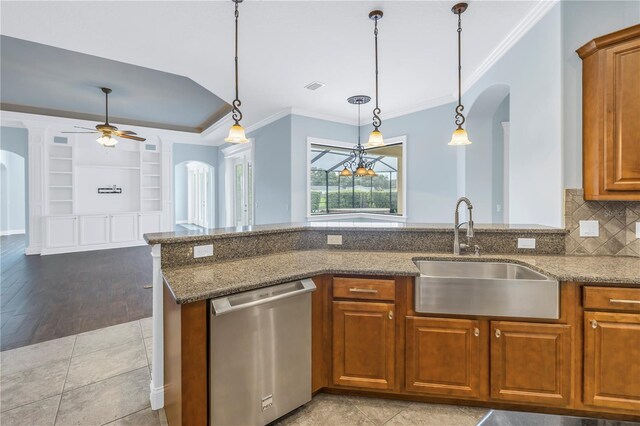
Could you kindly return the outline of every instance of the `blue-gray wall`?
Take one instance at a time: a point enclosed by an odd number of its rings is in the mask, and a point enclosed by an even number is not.
[[[173,154],[172,165],[174,177],[174,221],[187,220],[187,173],[185,167],[175,167],[180,164],[189,161],[197,161],[205,163],[213,167],[215,172],[218,166],[218,148],[212,146],[175,143],[173,146]],[[216,228],[220,226],[218,215],[216,214],[218,210],[218,196],[217,191],[220,186],[219,179],[215,175],[214,182],[214,191],[212,201],[213,205],[211,209],[210,223],[214,223]]]
[[[0,231],[15,230],[25,229],[28,234],[28,134],[27,130],[22,128],[4,127],[0,127],[0,150],[15,154],[23,159],[22,166],[19,171],[23,176],[16,176],[13,170],[6,170],[10,177],[12,188],[7,188],[7,191],[0,195],[1,199],[0,214]],[[13,159],[7,166],[18,165]],[[3,190],[6,186],[2,185]]]

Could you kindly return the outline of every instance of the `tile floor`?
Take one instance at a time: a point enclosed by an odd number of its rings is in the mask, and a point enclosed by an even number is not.
[[[40,426],[49,425],[160,425],[166,422],[163,412],[152,412],[149,403],[149,390],[151,359],[151,318],[144,319],[6,351],[0,353],[0,422],[3,426],[20,425]]]

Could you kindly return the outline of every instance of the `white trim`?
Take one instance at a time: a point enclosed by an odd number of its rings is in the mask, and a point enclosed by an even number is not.
[[[306,219],[310,222],[328,222],[328,226],[331,226],[331,222],[340,219],[350,220],[357,219],[370,219],[378,221],[393,222],[406,222],[408,216],[404,215],[399,216],[387,214],[365,213],[347,213],[343,214],[335,214],[313,215],[308,215]]]
[[[502,122],[503,132],[503,207],[503,223],[509,223],[509,154],[510,132],[510,122]]]
[[[292,115],[304,116],[305,117],[328,121],[350,125],[358,125],[357,120],[349,119],[332,115],[303,109],[295,107],[292,107],[290,111]]]
[[[244,132],[248,133],[253,132],[282,118],[292,114],[292,108],[285,108],[272,115],[265,118],[247,127]]]
[[[151,246],[152,268],[153,273],[152,290],[152,364],[150,388],[150,402],[152,410],[158,410],[164,406],[164,347],[163,324],[163,283],[161,269],[161,244],[156,244]]]
[[[393,216],[386,214],[362,213],[341,214],[333,215],[311,215],[310,206],[311,208],[310,181],[311,145],[322,145],[333,146],[352,149],[355,143],[307,136],[306,141],[306,216],[308,220],[323,220],[320,218],[349,218],[349,215],[353,215],[358,218],[366,217],[371,218],[380,218],[383,220],[388,220],[385,218],[393,218],[398,220],[388,219],[391,221],[406,221],[407,217],[407,166],[407,136],[403,135],[390,138],[385,138],[385,145],[402,144],[402,159],[403,163],[402,172],[403,194],[402,201],[402,216]]]
[[[11,229],[13,230],[0,231],[0,236],[7,236],[12,235],[25,234],[27,230],[23,229]]]
[[[382,118],[385,120],[387,120],[417,112],[451,103],[456,102],[457,98],[457,94],[455,95],[448,95],[436,98],[431,99],[409,107],[403,108],[398,109],[384,114]]]
[[[244,144],[235,144],[221,150],[224,156],[224,172],[225,176],[224,180],[225,190],[225,226],[230,227],[235,227],[235,216],[233,211],[234,195],[235,170],[232,166],[237,158],[244,157],[248,151],[249,157],[247,162],[251,164],[252,171],[251,189],[253,196],[253,204],[247,207],[252,210],[251,212],[252,224],[255,223],[255,206],[256,202],[255,185],[255,178],[256,174],[255,165],[255,140],[249,137],[249,142]]]
[[[532,9],[515,27],[496,47],[487,57],[469,76],[463,83],[463,92],[465,92],[470,88],[497,62],[536,24],[560,1],[558,0],[544,0],[537,3]]]
[[[82,252],[112,249],[148,245],[144,240],[136,240],[134,241],[89,245],[79,245],[57,248],[43,248],[37,251],[34,251],[29,248],[27,254],[33,254],[48,255],[68,253]],[[47,217],[53,217],[52,215]]]

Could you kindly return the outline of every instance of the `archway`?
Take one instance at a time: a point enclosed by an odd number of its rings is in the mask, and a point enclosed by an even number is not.
[[[505,84],[498,84],[489,87],[482,92],[471,106],[468,113],[466,127],[473,143],[465,147],[464,160],[464,193],[472,200],[474,207],[474,220],[480,223],[508,223],[508,124],[510,120],[510,87]]]
[[[2,149],[0,155],[0,235],[26,234],[26,193],[25,170],[25,158],[15,153]]]
[[[215,228],[215,179],[214,168],[209,164],[198,161],[184,161],[174,165],[174,213],[176,229],[184,228],[192,230]]]

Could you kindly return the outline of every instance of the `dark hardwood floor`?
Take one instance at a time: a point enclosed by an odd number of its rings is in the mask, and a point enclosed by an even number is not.
[[[152,290],[142,288],[152,283],[152,262],[149,246],[43,256],[36,255],[28,256],[24,255],[25,235],[0,236],[0,350],[6,350],[152,316]]]

